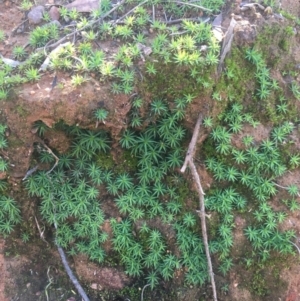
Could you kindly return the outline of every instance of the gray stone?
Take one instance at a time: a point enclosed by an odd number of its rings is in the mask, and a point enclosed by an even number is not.
[[[38,24],[42,21],[43,17],[43,13],[45,9],[43,6],[35,6],[37,7],[33,7],[28,14],[28,18],[30,23],[33,24]]]

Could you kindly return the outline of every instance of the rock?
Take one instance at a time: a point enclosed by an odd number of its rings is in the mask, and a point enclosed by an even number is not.
[[[57,20],[54,20],[46,24],[50,25],[53,24],[54,26],[54,24],[58,27],[60,28],[61,27],[61,23]]]
[[[0,172],[0,180],[3,180],[7,178],[7,173],[5,172]]]
[[[51,20],[59,20],[60,16],[59,10],[56,6],[52,6],[49,11],[49,13]]]
[[[28,14],[28,18],[30,23],[33,24],[38,24],[42,21],[44,10],[45,10],[43,6],[40,5],[40,6],[33,7]]]

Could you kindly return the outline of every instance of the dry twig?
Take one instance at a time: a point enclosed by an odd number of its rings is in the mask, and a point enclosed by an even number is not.
[[[206,219],[204,200],[204,194],[201,183],[200,178],[195,165],[193,161],[193,156],[195,152],[196,144],[200,127],[202,120],[202,115],[200,114],[197,121],[196,125],[194,129],[193,136],[188,149],[184,164],[181,169],[182,174],[188,165],[190,167],[194,180],[196,184],[199,197],[199,201],[200,211],[198,211],[200,216],[202,232],[203,242],[204,243],[207,260],[209,273],[213,292],[213,301],[217,301],[217,295],[215,282],[210,253],[209,250],[207,234],[206,222],[205,217]]]
[[[291,244],[295,246],[297,249],[299,253],[300,256],[300,249],[295,243],[291,242]]]
[[[76,277],[73,273],[68,263],[64,252],[62,248],[57,245],[58,251],[62,260],[64,267],[69,277],[76,288],[78,292],[84,301],[89,301],[89,299],[82,287],[78,281]]]
[[[45,229],[45,227],[42,231],[41,228],[37,220],[36,216],[34,216],[35,220],[40,236],[40,237],[47,245],[48,247],[49,245],[50,244],[46,241],[44,235]]]
[[[202,115],[200,114],[198,118],[196,123],[191,141],[189,145],[186,157],[183,165],[180,171],[183,173],[184,173],[189,162],[193,158],[194,154],[196,148],[195,148],[197,140],[200,127],[200,126],[202,122]]]

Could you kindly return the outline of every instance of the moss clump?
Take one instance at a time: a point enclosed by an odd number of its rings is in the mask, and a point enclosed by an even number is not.
[[[149,92],[154,95],[158,98],[165,98],[169,99],[174,98],[174,96],[178,97],[180,95],[188,94],[192,94],[199,89],[196,84],[196,81],[191,78],[189,69],[177,66],[172,64],[164,65],[158,63],[154,66],[157,72],[154,76],[144,74],[144,82],[141,83],[141,91],[145,91]]]
[[[130,151],[126,150],[123,152],[122,153],[120,159],[117,166],[116,167],[115,171],[118,173],[129,172],[135,172],[137,169],[138,165],[138,161],[137,157],[133,156],[133,155]]]
[[[245,50],[234,46],[232,49],[230,56],[226,60],[226,67],[220,81],[216,86],[216,91],[225,92],[228,99],[237,102],[241,102],[252,94],[254,90],[254,82],[253,80],[255,72],[255,67],[250,64],[245,58]]]
[[[97,165],[104,169],[109,170],[114,168],[115,162],[114,161],[111,153],[99,153],[98,155],[97,153],[96,159]]]
[[[288,54],[293,43],[292,36],[294,36],[294,32],[293,27],[289,25],[283,26],[280,24],[275,23],[271,23],[263,27],[262,31],[258,35],[254,45],[254,48],[260,51],[269,66],[274,67],[279,65],[282,60],[286,58],[287,52]]]

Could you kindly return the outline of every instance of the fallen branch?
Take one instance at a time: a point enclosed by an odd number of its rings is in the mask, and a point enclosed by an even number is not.
[[[198,211],[200,216],[202,233],[203,241],[205,247],[205,251],[207,259],[208,266],[208,270],[210,277],[213,293],[213,301],[217,301],[217,295],[215,282],[210,253],[209,250],[207,233],[205,208],[204,199],[204,194],[201,183],[200,178],[195,165],[193,161],[193,157],[195,152],[196,144],[198,137],[200,127],[202,120],[202,115],[200,114],[196,123],[193,134],[187,153],[184,164],[181,169],[182,174],[186,169],[187,165],[190,167],[194,180],[196,184],[199,197],[199,203],[200,211]]]
[[[57,245],[58,251],[62,260],[64,267],[69,277],[80,295],[84,301],[89,301],[89,299],[82,287],[78,281],[76,277],[73,273],[68,263],[64,252],[62,248]]]
[[[202,115],[200,114],[198,118],[194,129],[192,138],[188,148],[187,154],[183,165],[180,171],[183,173],[185,172],[187,166],[189,161],[192,160],[193,156],[194,156],[195,148],[198,137],[200,126],[202,122]]]
[[[214,301],[217,301],[217,295],[215,282],[211,259],[209,250],[207,234],[206,222],[205,217],[206,219],[204,200],[204,196],[201,184],[199,175],[193,161],[191,160],[190,159],[189,163],[194,179],[197,185],[198,195],[199,193],[200,214],[201,226],[202,230],[203,242],[204,243],[207,260],[209,273],[213,292],[213,297]]]

